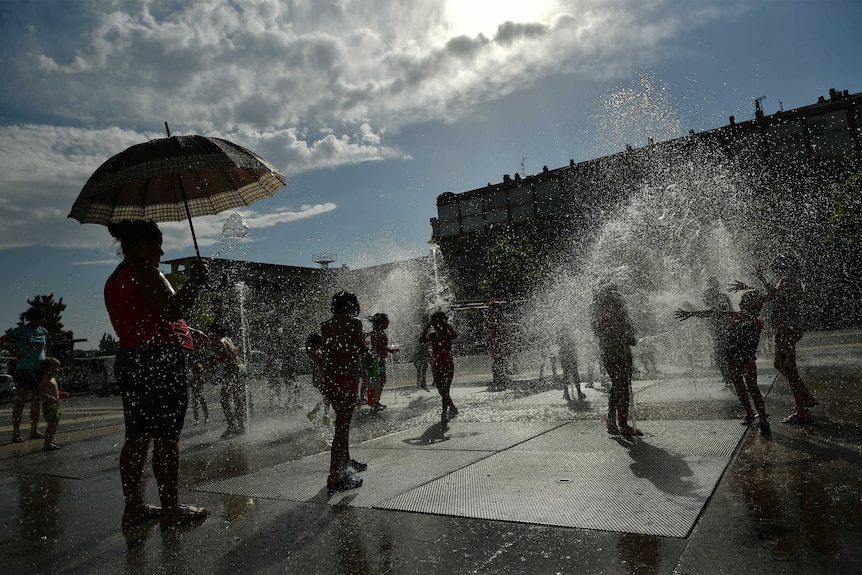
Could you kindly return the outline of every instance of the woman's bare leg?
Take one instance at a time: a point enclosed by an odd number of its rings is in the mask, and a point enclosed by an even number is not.
[[[146,505],[143,490],[143,471],[149,449],[150,441],[149,437],[127,437],[121,450],[120,457],[120,475],[125,505],[123,517],[124,522],[134,519],[146,511]]]
[[[158,487],[161,503],[163,509],[179,509],[178,493],[179,473],[179,461],[180,463],[178,437],[160,437],[153,439],[153,460],[152,464],[153,472]]]

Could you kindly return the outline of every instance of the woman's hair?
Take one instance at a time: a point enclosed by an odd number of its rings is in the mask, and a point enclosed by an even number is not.
[[[24,312],[23,316],[26,321],[43,320],[45,319],[47,315],[45,311],[40,308],[32,307]]]
[[[372,317],[371,322],[373,329],[383,329],[383,326],[388,319],[387,314],[383,313],[377,313]]]
[[[356,295],[343,290],[333,295],[331,302],[331,312],[342,311],[348,311],[349,314],[354,317],[360,313],[360,306]]]
[[[124,220],[118,223],[112,223],[108,225],[108,231],[120,244],[121,250],[125,253],[136,243],[140,241],[144,241],[157,243],[161,245],[163,237],[161,232],[156,223],[152,220]]]

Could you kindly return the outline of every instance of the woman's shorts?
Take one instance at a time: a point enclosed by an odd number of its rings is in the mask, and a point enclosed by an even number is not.
[[[41,370],[37,369],[16,369],[13,373],[13,378],[17,388],[24,388],[30,390],[35,390],[38,386],[41,380]]]
[[[188,379],[190,359],[190,351],[179,346],[153,345],[118,350],[114,373],[119,386],[123,405],[126,437],[167,437],[178,436],[182,430],[188,403]]]

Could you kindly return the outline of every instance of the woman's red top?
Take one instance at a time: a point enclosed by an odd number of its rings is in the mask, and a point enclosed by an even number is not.
[[[136,269],[146,264],[142,262],[127,265],[106,281],[104,292],[105,304],[119,341],[119,348],[131,348],[147,345],[174,345],[193,350],[193,343],[190,329],[184,320],[168,321],[152,310],[132,280],[132,275]]]

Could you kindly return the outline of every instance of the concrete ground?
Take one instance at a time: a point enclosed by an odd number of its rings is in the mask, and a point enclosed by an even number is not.
[[[765,362],[759,363],[761,384],[773,422],[771,439],[737,424],[741,411],[733,394],[710,372],[693,374],[661,364],[662,375],[634,382],[636,422],[647,434],[633,442],[612,439],[602,428],[607,396],[599,389],[587,389],[584,402],[565,402],[552,382],[537,382],[534,374],[521,374],[514,390],[488,392],[489,374],[476,362],[464,362],[452,393],[462,413],[445,427],[439,423],[439,396],[413,388],[404,376],[383,397],[389,409],[373,417],[362,407],[356,414],[351,435],[351,454],[370,463],[363,488],[329,497],[324,488],[330,427],[305,416],[317,399],[310,387],[276,398],[256,389],[251,432],[239,438],[220,440],[224,425],[214,388],[209,389],[210,422],[194,426],[190,409],[182,440],[181,499],[208,507],[213,515],[202,524],[163,532],[153,524],[124,535],[119,526],[122,504],[116,461],[123,436],[120,399],[84,396],[65,399],[56,452],[41,452],[41,441],[0,445],[0,571],[7,573],[384,573],[600,573],[615,574],[862,573],[862,385],[862,331],[807,334],[798,347],[803,376],[821,403],[813,426],[795,427],[778,423],[793,408],[787,383]],[[0,437],[11,437],[9,405],[0,408]],[[147,497],[157,503],[156,488],[148,470]]]

